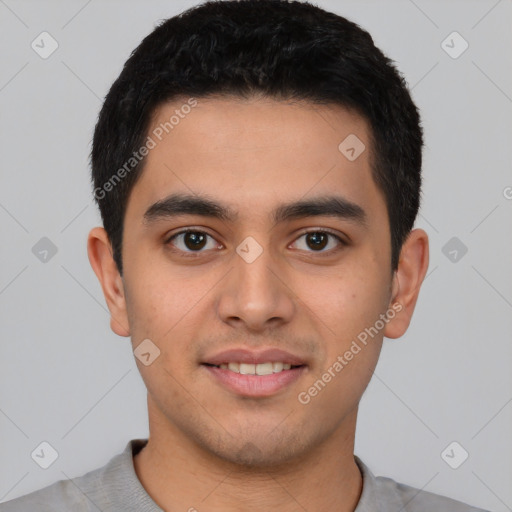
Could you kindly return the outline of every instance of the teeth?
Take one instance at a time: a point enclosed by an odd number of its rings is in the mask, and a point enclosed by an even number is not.
[[[231,362],[229,363],[224,363],[219,365],[220,369],[228,369],[231,371],[245,375],[269,375],[273,373],[278,373],[284,370],[291,370],[291,364],[279,362],[268,362],[256,364],[244,363]]]
[[[276,373],[277,373],[281,371],[284,369],[284,364],[280,362],[274,362],[273,365],[273,372]]]
[[[265,363],[257,364],[255,369],[257,375],[268,375],[273,373],[273,364],[269,362]]]
[[[255,371],[256,365],[254,364],[240,363],[239,368],[239,373],[242,374],[246,375],[250,374],[254,375],[256,373]]]

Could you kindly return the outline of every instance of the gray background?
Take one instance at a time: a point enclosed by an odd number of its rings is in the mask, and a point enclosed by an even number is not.
[[[413,97],[422,111],[426,140],[424,159],[424,202],[417,225],[429,231],[431,246],[431,264],[409,332],[400,340],[386,340],[377,369],[361,403],[355,451],[375,473],[495,511],[512,510],[512,332],[512,214],[511,136],[512,130],[511,1],[322,1],[316,2],[357,22],[372,34],[377,45],[396,62],[412,88]],[[1,340],[0,355],[0,501],[6,501],[64,478],[77,476],[106,463],[131,438],[147,436],[145,389],[136,367],[128,339],[113,335],[101,290],[85,254],[88,229],[100,223],[89,183],[88,157],[93,127],[103,98],[131,51],[158,22],[198,2],[190,1],[42,1],[0,0],[0,113],[1,174],[0,203],[1,244],[0,283]],[[32,460],[31,452],[44,440],[57,450],[59,458],[45,471]],[[48,59],[42,59],[30,46],[42,31],[48,31],[60,46]],[[451,469],[440,455],[455,440],[470,454],[458,469]],[[470,46],[458,59],[448,55],[440,44],[454,31],[458,31]],[[31,250],[42,237],[50,238],[58,252],[42,263]],[[460,51],[462,40],[447,40],[451,53]],[[458,237],[457,261],[452,246],[442,249],[452,237]],[[462,257],[461,243],[469,250]]]

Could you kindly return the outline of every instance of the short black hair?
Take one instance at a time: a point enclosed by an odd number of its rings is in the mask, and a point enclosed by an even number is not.
[[[203,98],[222,95],[243,98],[261,95],[278,100],[304,100],[315,104],[340,105],[353,110],[365,118],[371,127],[371,161],[373,178],[385,197],[391,232],[391,270],[396,269],[402,245],[412,228],[419,208],[421,190],[421,170],[423,135],[418,110],[412,100],[404,79],[392,62],[374,44],[371,35],[353,22],[306,2],[279,0],[222,0],[205,2],[159,24],[132,53],[107,94],[95,128],[91,153],[92,176],[94,192],[118,269],[122,273],[121,253],[124,217],[130,192],[142,171],[145,160],[138,150],[144,146],[152,116],[163,103],[182,97]]]

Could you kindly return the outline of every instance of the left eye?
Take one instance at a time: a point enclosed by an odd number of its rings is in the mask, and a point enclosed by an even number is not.
[[[325,251],[323,249],[328,245],[328,241],[329,237],[335,239],[339,247],[340,246],[344,245],[344,241],[338,236],[328,231],[317,230],[315,231],[310,231],[306,232],[299,236],[297,240],[299,240],[305,236],[306,244],[309,244],[309,246],[314,248],[314,252],[329,252],[336,249],[336,247]]]
[[[186,252],[205,252],[201,250],[207,248],[207,239],[216,240],[210,235],[204,231],[194,230],[185,230],[172,235],[165,243],[170,243],[177,239],[182,241],[185,249],[177,247],[179,251]],[[329,249],[331,250],[323,251],[329,242],[329,238],[336,240],[338,246],[344,245],[344,241],[338,236],[328,231],[316,230],[302,233],[296,240],[304,238],[309,247],[315,249],[308,252],[329,252],[337,247]],[[211,243],[210,249],[220,248],[218,243]],[[177,245],[173,243],[172,245]]]

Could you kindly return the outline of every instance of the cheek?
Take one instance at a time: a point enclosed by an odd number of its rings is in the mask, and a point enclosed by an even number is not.
[[[323,284],[313,293],[309,290],[309,301],[308,305],[331,330],[331,334],[336,335],[341,341],[356,335],[366,327],[373,324],[387,304],[387,290],[388,284],[381,279],[377,272],[373,272],[370,264],[361,269],[354,268],[345,270],[334,278],[326,279]]]
[[[196,369],[196,363],[194,349],[198,326],[204,324],[212,307],[208,294],[218,279],[216,275],[208,279],[197,276],[177,276],[175,271],[171,274],[164,269],[160,271],[154,266],[150,272],[137,274],[137,279],[130,283],[127,296],[128,313],[132,335],[132,343],[134,348],[143,340],[148,338],[160,349],[160,355],[154,363],[163,368],[167,368],[177,376],[189,373]],[[140,373],[146,371],[145,366]]]
[[[337,409],[343,405],[342,409],[346,412],[356,406],[370,381],[377,363],[382,345],[382,329],[377,332],[372,329],[385,309],[385,286],[375,275],[365,277],[348,274],[325,287],[325,293],[316,295],[315,313],[323,320],[319,325],[322,330],[325,355],[312,369],[308,387],[303,390],[312,402],[311,406],[319,413],[332,406]],[[340,418],[334,414],[332,421]]]
[[[197,316],[200,309],[199,299],[204,295],[207,289],[206,285],[181,282],[171,277],[164,277],[157,271],[142,275],[137,275],[137,280],[131,283],[127,297],[128,314],[132,332],[132,343],[134,350],[144,339],[149,339],[159,349],[159,354],[151,364],[147,366],[137,362],[142,377],[150,394],[157,396],[162,389],[167,389],[168,399],[172,401],[178,400],[180,393],[177,383],[192,378],[190,375],[196,366],[195,360],[190,358],[191,341],[194,336],[193,330],[198,321]]]
[[[127,309],[133,337],[137,336],[152,339],[159,345],[163,341],[172,338],[172,334],[180,328],[180,321],[193,311],[193,307],[201,290],[196,290],[191,282],[185,283],[164,275],[155,268],[153,272],[148,268],[133,275],[137,276],[126,288]]]

